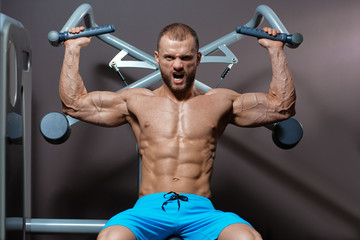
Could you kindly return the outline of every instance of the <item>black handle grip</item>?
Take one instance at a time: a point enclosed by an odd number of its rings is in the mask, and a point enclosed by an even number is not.
[[[270,35],[264,31],[256,28],[254,28],[243,26],[240,26],[236,27],[236,32],[242,34],[259,38],[264,38],[282,42],[287,43],[289,47],[293,48],[297,48],[302,42],[303,38],[302,34],[298,33],[290,34],[282,33],[278,34],[275,36]]]
[[[87,37],[99,35],[114,32],[115,28],[113,24],[99,27],[95,27],[87,28],[80,32],[76,34],[75,34],[68,32],[64,32],[50,31],[48,35],[48,39],[52,46],[57,46],[64,41],[68,40],[69,39],[73,39],[81,37]]]

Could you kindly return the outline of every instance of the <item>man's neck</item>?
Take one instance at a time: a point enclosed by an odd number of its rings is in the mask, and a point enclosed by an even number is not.
[[[164,84],[156,90],[156,93],[160,96],[167,97],[171,99],[172,101],[176,102],[180,102],[188,100],[197,95],[196,92],[194,85],[186,91],[184,92],[174,92],[169,89],[166,85],[167,84]]]

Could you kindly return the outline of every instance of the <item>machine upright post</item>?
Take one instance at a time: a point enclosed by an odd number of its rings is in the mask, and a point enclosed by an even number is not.
[[[0,240],[21,239],[25,239],[25,219],[31,216],[30,202],[31,170],[31,55],[30,38],[28,32],[20,22],[5,15],[0,13]],[[17,231],[9,231],[7,228],[7,221],[14,218],[20,219],[19,224],[20,229]]]

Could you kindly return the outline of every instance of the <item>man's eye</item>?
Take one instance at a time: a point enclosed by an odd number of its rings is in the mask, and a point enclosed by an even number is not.
[[[186,56],[182,57],[183,62],[184,61],[188,61],[192,59],[192,57],[190,56]]]

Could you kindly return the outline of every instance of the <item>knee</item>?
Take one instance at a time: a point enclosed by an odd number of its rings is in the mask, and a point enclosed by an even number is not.
[[[107,228],[105,228],[105,229],[101,231],[97,238],[97,240],[114,240],[121,239],[118,237],[120,237],[117,231],[112,231],[111,229]]]
[[[130,229],[127,228],[122,226],[111,226],[106,228],[101,231],[97,238],[97,240],[136,240],[136,238],[135,236]]]
[[[248,229],[244,231],[240,234],[240,236],[239,240],[262,240],[262,238],[260,234],[254,229]]]
[[[248,225],[244,224],[234,224],[225,228],[220,234],[218,239],[221,240],[229,239],[234,240],[262,240],[261,236],[255,229]]]
[[[109,230],[107,229],[103,229],[99,234],[97,238],[97,240],[106,240],[109,238],[107,237],[109,234]]]

